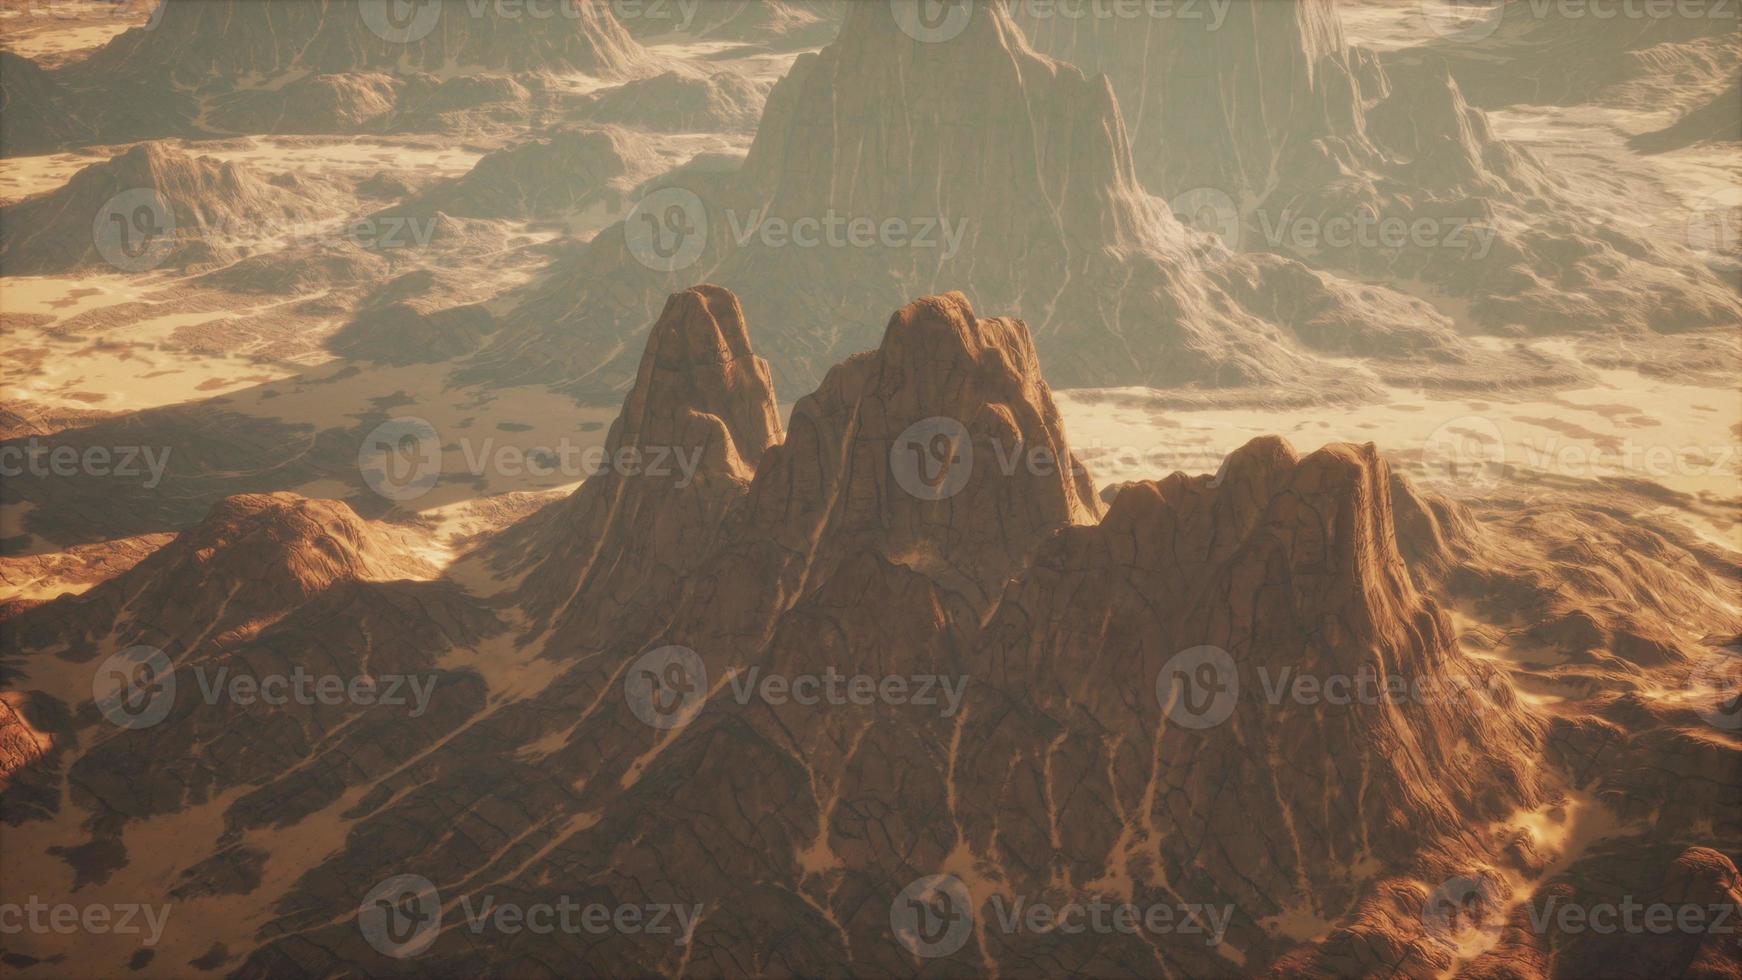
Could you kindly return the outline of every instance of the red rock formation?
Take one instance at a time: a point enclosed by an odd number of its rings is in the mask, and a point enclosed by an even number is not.
[[[519,600],[536,622],[561,621],[549,649],[570,653],[647,636],[669,613],[664,597],[695,570],[718,542],[727,514],[741,501],[765,452],[783,438],[767,364],[753,353],[737,297],[717,286],[703,285],[672,295],[652,329],[636,380],[605,440],[601,469],[568,499],[547,508],[499,551],[520,554],[503,566],[528,573]]]
[[[43,650],[84,661],[119,640],[122,647],[143,643],[179,653],[179,645],[251,633],[296,609],[340,581],[431,577],[435,569],[409,552],[409,537],[382,526],[363,521],[343,502],[307,499],[285,492],[232,496],[215,505],[205,521],[189,528],[126,571],[81,594],[62,596],[7,623],[13,640],[27,650]]]
[[[246,584],[229,601],[284,609],[262,629],[200,641],[213,615],[161,625],[191,652],[178,665],[259,674],[312,663],[332,672],[416,672],[437,680],[429,712],[415,719],[365,706],[177,704],[161,723],[76,749],[95,715],[85,704],[53,726],[54,750],[14,770],[8,847],[41,850],[38,821],[89,819],[87,843],[57,848],[80,884],[128,880],[127,821],[147,815],[171,827],[228,790],[223,834],[178,862],[171,895],[192,904],[218,897],[266,921],[231,968],[242,977],[385,971],[395,964],[359,930],[356,908],[374,884],[404,873],[427,876],[448,902],[672,904],[698,910],[688,942],[649,932],[491,934],[446,928],[412,964],[421,972],[493,976],[535,960],[554,971],[708,976],[939,973],[943,975],[1439,975],[1457,968],[1538,977],[1591,968],[1636,944],[1592,937],[1469,943],[1434,918],[1449,887],[1469,879],[1474,903],[1502,924],[1561,892],[1599,902],[1623,892],[1719,902],[1734,893],[1734,866],[1681,838],[1735,839],[1736,828],[1671,802],[1611,844],[1582,822],[1644,797],[1646,756],[1605,751],[1605,738],[1670,719],[1684,742],[1699,707],[1616,699],[1575,720],[1518,698],[1506,672],[1463,651],[1436,597],[1482,519],[1397,482],[1372,446],[1333,445],[1302,457],[1277,438],[1258,439],[1229,457],[1218,475],[1128,484],[1104,515],[1071,451],[1024,323],[978,316],[960,293],[915,300],[890,318],[881,346],[838,365],[780,429],[772,386],[732,293],[702,285],[670,297],[607,444],[613,449],[700,446],[692,481],[649,472],[604,471],[491,545],[522,578],[497,597],[514,632],[448,583],[363,581],[404,568],[390,542],[335,504],[320,536],[302,532],[314,503],[242,497],[117,581],[155,609],[174,602],[132,578],[142,572],[208,606],[213,571]],[[1215,933],[1004,928],[997,902],[1214,908]],[[975,924],[960,946],[921,960],[896,914],[915,880],[955,875]],[[1666,753],[1682,794],[1709,808],[1734,781],[1734,749],[1710,734],[1706,752]],[[1686,964],[1725,976],[1730,949],[1694,936],[1639,944],[1660,971]],[[272,850],[263,828],[322,826],[315,813],[345,829],[304,850]],[[866,678],[860,695],[804,700],[802,678]],[[267,555],[288,568],[276,579],[254,568]]]
[[[701,275],[735,290],[764,328],[760,344],[782,386],[814,388],[833,364],[876,341],[879,313],[916,295],[959,289],[980,307],[1008,311],[1027,322],[1053,382],[1071,386],[1124,384],[1258,386],[1321,380],[1294,388],[1347,389],[1348,375],[1314,362],[1317,328],[1398,339],[1378,348],[1421,356],[1444,353],[1459,344],[1427,305],[1378,288],[1352,289],[1273,256],[1231,256],[1211,240],[1188,231],[1138,185],[1120,109],[1106,80],[1034,52],[999,5],[976,5],[961,34],[935,44],[908,35],[886,4],[853,4],[838,38],[818,53],[801,55],[773,90],[743,168],[720,174],[703,163],[665,175],[648,190],[675,196],[659,214],[639,213],[604,231],[551,282],[534,288],[465,377],[487,383],[494,376],[540,377],[587,394],[617,393],[637,345],[624,338],[624,325],[641,323],[672,289]],[[634,243],[654,218],[676,217],[687,263],[669,271]]]
[[[1471,300],[1465,315],[1481,325],[1538,332],[1587,331],[1595,326],[1666,332],[1726,326],[1742,315],[1733,290],[1691,254],[1598,221],[1537,158],[1493,132],[1486,114],[1470,105],[1443,58],[1395,58],[1382,65],[1376,55],[1347,44],[1336,7],[1329,1],[1233,0],[1217,7],[1126,7],[1124,15],[1068,16],[1023,1],[1009,4],[1019,30],[1037,49],[1093,72],[1106,72],[1131,133],[1132,156],[1142,184],[1184,212],[1207,207],[1244,250],[1279,254],[1376,284],[1430,283],[1437,291]],[[1590,38],[1587,50],[1633,34],[1668,36],[1681,16],[1645,29],[1632,22],[1609,33],[1592,17],[1538,30],[1543,18],[1521,0],[1505,5],[1505,32],[1565,39],[1569,30],[1603,32],[1610,40]],[[1515,90],[1529,91],[1514,73],[1537,74],[1558,58],[1582,57],[1567,43],[1553,55],[1472,42],[1456,45],[1480,74],[1509,77]],[[1366,357],[1398,341],[1344,327],[1331,332]],[[1516,369],[1503,363],[1483,363],[1461,383],[1490,383]],[[1371,221],[1365,233],[1332,233],[1336,222]],[[1423,223],[1434,231],[1419,241],[1396,230]],[[1470,365],[1473,352],[1460,352],[1439,362]]]

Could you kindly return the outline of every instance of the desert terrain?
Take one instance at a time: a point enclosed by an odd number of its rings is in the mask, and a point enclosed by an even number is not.
[[[1742,977],[1742,389],[1742,28],[1734,3],[1376,0],[0,0],[0,968],[7,976]]]

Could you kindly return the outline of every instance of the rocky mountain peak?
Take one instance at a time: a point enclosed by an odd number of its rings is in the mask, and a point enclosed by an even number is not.
[[[741,306],[732,292],[707,283],[672,295],[652,329],[637,377],[606,446],[611,450],[623,445],[649,445],[676,434],[693,415],[718,421],[730,438],[730,452],[752,471],[766,449],[782,439],[782,431],[767,363],[753,353]]]
[[[174,539],[130,569],[83,594],[66,596],[33,610],[17,624],[24,649],[64,646],[70,657],[87,657],[108,640],[173,647],[191,637],[217,638],[233,630],[253,632],[342,582],[430,578],[436,570],[411,551],[404,533],[363,520],[343,501],[304,498],[289,492],[232,495],[217,502],[204,520],[180,532]],[[137,610],[155,610],[151,617],[138,617]]]

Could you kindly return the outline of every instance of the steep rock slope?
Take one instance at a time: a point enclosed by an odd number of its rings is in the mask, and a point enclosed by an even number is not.
[[[1262,923],[1303,910],[1333,920],[1379,880],[1429,878],[1488,859],[1491,840],[1463,829],[1540,801],[1530,759],[1542,728],[1487,671],[1458,652],[1443,614],[1413,586],[1394,547],[1388,473],[1371,448],[1332,447],[1302,459],[1273,439],[1236,453],[1219,480],[1178,478],[1129,488],[1099,525],[1091,493],[1065,443],[1021,324],[976,317],[959,296],[920,300],[895,315],[880,350],[848,360],[795,409],[787,440],[766,449],[746,492],[727,485],[724,517],[648,519],[680,500],[608,475],[575,502],[615,495],[622,521],[600,534],[603,567],[692,569],[662,592],[638,572],[618,580],[656,608],[621,622],[668,624],[613,648],[543,647],[570,665],[526,707],[484,721],[475,746],[497,746],[487,787],[456,743],[431,759],[435,779],[393,807],[413,822],[488,791],[499,801],[489,826],[461,816],[461,835],[484,834],[539,854],[538,868],[508,865],[455,839],[433,847],[390,811],[362,823],[331,868],[359,886],[396,873],[424,874],[450,897],[487,878],[532,904],[580,888],[629,902],[696,902],[700,920],[688,943],[615,933],[588,947],[547,936],[532,940],[542,961],[580,970],[811,975],[845,963],[879,974],[920,969],[890,915],[909,882],[940,873],[957,876],[976,903],[973,938],[930,968],[1023,977],[1068,967],[1090,973],[1259,969],[1299,941]],[[1174,936],[1002,932],[990,904],[994,895],[1042,900],[1231,903],[1225,946]],[[385,965],[349,921],[328,922],[353,900],[329,873],[305,877],[241,975]],[[1476,677],[1478,706],[1453,700],[1332,706],[1266,702],[1266,676],[1283,668],[1445,682]],[[762,677],[820,673],[825,666],[849,676],[927,676],[965,683],[947,709],[885,698],[817,706],[736,694]],[[1220,723],[1188,728],[1155,682],[1181,650],[1214,643],[1226,651],[1241,690]],[[662,384],[638,383],[618,432],[644,416],[643,391],[694,391],[705,420],[746,419],[736,389],[767,405],[743,358],[670,360],[675,372]],[[956,418],[967,433],[934,476],[951,494],[903,487],[912,423]],[[738,337],[722,292],[679,295],[654,332],[657,350],[677,335]],[[509,951],[443,931],[416,961],[420,970],[504,969]],[[655,727],[637,693],[642,669],[669,677],[674,664],[689,674],[688,709]],[[999,467],[999,450],[1021,446],[1059,453],[1059,467]],[[673,527],[697,528],[721,542],[699,566]],[[650,525],[644,548],[623,551],[624,531]],[[523,587],[548,595],[549,563]],[[504,739],[538,749],[501,753]]]
[[[1211,238],[1186,230],[1136,185],[1122,123],[1107,84],[1031,51],[999,6],[979,7],[960,35],[936,44],[910,37],[885,4],[855,5],[838,39],[818,54],[802,55],[772,93],[755,141],[740,169],[710,158],[649,183],[640,205],[522,298],[502,334],[465,377],[536,376],[588,397],[620,397],[633,366],[624,326],[649,322],[666,294],[697,278],[718,282],[738,292],[753,317],[771,325],[762,343],[778,381],[803,389],[818,384],[827,365],[873,342],[877,323],[867,313],[940,288],[961,288],[977,305],[1011,311],[1029,323],[1051,378],[1068,385],[1144,384],[1264,387],[1309,378],[1327,395],[1358,390],[1360,383],[1317,362],[1314,350],[1375,349],[1415,367],[1468,356],[1461,343],[1426,305],[1383,289],[1347,284],[1270,255],[1232,256]],[[1011,207],[1012,195],[1035,205]]]
[[[8,156],[47,152],[67,144],[75,144],[91,136],[88,128],[73,113],[70,95],[51,73],[30,59],[10,50],[0,51],[0,152]]]
[[[485,547],[504,584],[485,607],[450,583],[377,579],[428,574],[386,530],[333,505],[281,497],[237,500],[127,574],[82,623],[191,596],[203,610],[159,622],[178,670],[409,675],[432,685],[416,717],[393,705],[253,705],[193,698],[143,730],[94,729],[100,708],[36,673],[12,683],[0,734],[14,761],[0,871],[140,897],[168,892],[179,909],[158,955],[243,977],[349,973],[496,975],[534,961],[554,973],[723,976],[910,975],[1441,975],[1461,969],[1537,977],[1638,950],[1660,968],[1729,965],[1730,948],[1700,939],[1456,933],[1441,924],[1444,883],[1476,880],[1479,910],[1517,926],[1546,899],[1602,900],[1616,892],[1719,903],[1733,893],[1735,739],[1698,722],[1720,691],[1675,698],[1647,686],[1580,712],[1530,696],[1512,667],[1465,651],[1446,605],[1471,596],[1453,566],[1483,560],[1483,540],[1527,537],[1408,487],[1369,446],[1335,445],[1304,455],[1269,437],[1231,454],[1217,475],[1128,484],[1104,514],[1066,436],[1026,324],[978,314],[960,293],[912,301],[890,317],[879,346],[837,365],[780,427],[774,386],[735,295],[707,284],[667,298],[607,444],[646,464],[660,448],[698,449],[694,471],[610,467]],[[497,932],[479,904],[559,907],[561,902],[685,910],[668,928]],[[394,946],[366,921],[378,888],[404,874],[428,879],[446,917],[414,947]],[[1068,930],[1027,924],[1033,904],[1162,909],[1178,927]],[[1651,565],[1594,567],[1566,600],[1622,605],[1627,582],[1662,584],[1678,562],[1666,543]],[[126,961],[109,947],[28,936],[14,953],[102,974]],[[304,587],[243,587],[219,610],[201,570],[252,583],[250,556],[276,555]],[[65,661],[75,639],[37,629],[31,656]],[[139,845],[144,827],[184,843],[160,856]],[[1528,540],[1492,563],[1529,565]],[[1606,813],[1625,831],[1592,843]],[[963,927],[929,927],[919,906]]]
[[[567,656],[627,637],[650,635],[666,613],[661,601],[677,583],[692,573],[718,542],[728,515],[743,498],[765,452],[783,439],[767,363],[753,353],[737,297],[718,287],[705,284],[672,296],[651,332],[636,381],[606,439],[598,472],[570,497],[550,507],[497,545],[500,565],[526,575],[518,602],[536,622],[558,621],[550,646]]]
[[[1599,330],[1670,331],[1726,326],[1742,316],[1736,291],[1682,248],[1657,244],[1586,213],[1538,161],[1493,133],[1484,113],[1466,103],[1462,85],[1437,57],[1382,65],[1372,53],[1348,46],[1331,0],[1291,3],[1238,0],[1213,16],[1038,17],[1030,4],[1013,4],[1017,22],[1039,50],[1109,76],[1129,125],[1137,171],[1146,188],[1172,201],[1185,221],[1198,216],[1240,248],[1286,255],[1371,282],[1450,296],[1476,324],[1510,334]],[[1494,52],[1474,43],[1487,65]]]

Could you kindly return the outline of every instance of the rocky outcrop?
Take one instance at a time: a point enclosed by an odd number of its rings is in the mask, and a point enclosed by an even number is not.
[[[200,86],[220,79],[244,77],[272,78],[300,72],[336,73],[386,69],[443,72],[521,71],[587,74],[606,78],[630,75],[643,65],[647,56],[600,0],[567,0],[541,8],[542,17],[525,8],[505,16],[497,8],[450,0],[403,9],[390,4],[358,4],[327,0],[289,5],[215,5],[192,0],[168,0],[155,25],[127,30],[89,58],[85,70],[113,77],[162,78],[186,86]]]
[[[661,132],[687,133],[702,132],[753,132],[761,117],[768,86],[730,69],[704,74],[675,70],[631,81],[586,98],[575,111],[588,121],[626,125]]]
[[[1523,0],[1504,0],[1466,19],[1458,16],[1455,4],[1436,12],[1434,31],[1423,36],[1421,45],[1388,55],[1388,63],[1407,64],[1444,59],[1473,103],[1486,108],[1516,105],[1571,105],[1594,102],[1647,110],[1660,109],[1663,94],[1685,90],[1688,83],[1721,83],[1735,74],[1742,54],[1742,19],[1725,3],[1698,3],[1668,7],[1585,7],[1574,4],[1544,4]]]
[[[376,217],[395,216],[428,222],[437,213],[459,218],[557,222],[595,208],[607,213],[617,210],[628,189],[648,171],[647,151],[628,133],[611,126],[603,129],[560,129],[484,154],[467,174],[435,185]]]
[[[12,773],[38,761],[52,744],[51,740],[33,726],[27,714],[28,708],[22,703],[25,699],[19,697],[17,705],[11,700],[0,697],[0,791],[10,787]]]
[[[1313,347],[1338,347],[1351,335],[1393,335],[1415,363],[1451,355],[1461,343],[1425,304],[1377,287],[1350,288],[1274,256],[1232,256],[1213,240],[1185,229],[1137,185],[1119,111],[1105,82],[1032,52],[999,6],[977,7],[960,35],[936,44],[911,36],[885,4],[854,5],[838,38],[819,53],[802,55],[771,93],[758,134],[741,168],[706,158],[644,186],[640,205],[521,301],[498,340],[463,377],[536,376],[585,396],[619,397],[633,364],[624,325],[648,322],[665,295],[700,277],[737,291],[753,317],[769,325],[761,346],[782,386],[814,388],[830,364],[874,342],[879,324],[867,312],[897,306],[913,295],[958,287],[980,307],[1007,310],[1028,322],[1050,379],[1071,386],[1132,384],[1260,387],[1303,378],[1321,378],[1320,392],[1347,394],[1359,384],[1317,362]],[[890,178],[890,160],[902,160],[907,176]],[[975,166],[961,166],[963,146],[971,146]],[[1012,197],[1041,203],[1013,209]]]
[[[1302,458],[1278,439],[1260,439],[1230,455],[1215,478],[1174,478],[1123,488],[1102,523],[1055,536],[1004,595],[975,660],[997,696],[971,703],[959,754],[976,762],[958,773],[959,823],[977,860],[1000,864],[1002,886],[1018,894],[1044,890],[1049,880],[1113,882],[1142,905],[1172,893],[1228,899],[1238,911],[1230,939],[1251,968],[1286,948],[1297,917],[1336,920],[1387,876],[1427,876],[1485,860],[1481,847],[1460,831],[1535,804],[1541,791],[1527,761],[1543,730],[1491,670],[1459,652],[1446,615],[1413,585],[1394,545],[1387,468],[1372,447],[1331,446]],[[1003,814],[1027,785],[1048,788],[1045,822],[1010,822]],[[1115,676],[1144,684],[1142,698],[1098,680]],[[1010,951],[1029,962],[1051,944],[1030,942]],[[1368,685],[1352,698],[1322,697],[1340,684]]]
[[[129,569],[81,594],[64,596],[7,623],[10,640],[24,650],[55,648],[59,655],[86,662],[116,640],[171,649],[178,644],[248,634],[298,608],[339,581],[429,577],[434,569],[410,553],[403,535],[366,522],[342,502],[306,499],[289,493],[239,495],[219,502],[205,518]]]
[[[649,637],[668,621],[670,592],[694,571],[719,542],[729,515],[741,504],[762,457],[783,435],[766,363],[752,351],[742,309],[730,291],[706,284],[672,296],[652,329],[635,384],[607,436],[596,473],[569,498],[552,505],[496,546],[499,566],[525,576],[518,600],[533,620],[553,629],[546,648],[565,656]]]
[[[98,141],[110,144],[173,137],[196,138],[240,133],[343,134],[356,132],[523,130],[538,100],[528,97],[528,87],[542,90],[544,79],[582,75],[616,81],[654,72],[658,63],[616,20],[606,0],[564,0],[528,5],[478,3],[473,0],[439,0],[415,5],[324,0],[288,5],[215,5],[193,0],[165,0],[148,22],[125,30],[104,46],[47,74],[6,70],[20,133],[39,133],[38,152]],[[60,122],[45,130],[36,120]]]
[[[1731,858],[1708,847],[1665,847],[1634,839],[1613,842],[1558,876],[1505,918],[1494,948],[1471,960],[1458,974],[1478,980],[1500,977],[1598,975],[1614,972],[1617,963],[1624,961],[1643,975],[1733,977],[1742,975],[1742,946],[1735,942],[1733,920],[1742,897],[1742,878]]]
[[[1443,296],[1474,324],[1508,334],[1614,330],[1641,333],[1719,327],[1742,316],[1735,292],[1691,254],[1594,219],[1532,156],[1494,134],[1484,113],[1465,102],[1466,80],[1439,58],[1380,60],[1346,42],[1335,6],[1328,1],[1293,3],[1238,0],[1225,6],[1172,16],[1150,16],[1139,6],[1123,16],[1043,16],[1033,4],[1011,3],[1017,24],[1039,50],[1109,76],[1127,121],[1137,173],[1146,188],[1173,202],[1183,221],[1197,219],[1239,248],[1284,255],[1372,283]],[[1489,43],[1469,44],[1481,65],[1497,60]],[[1528,13],[1521,4],[1507,7],[1507,24]],[[1466,374],[1495,374],[1493,365]]]
[[[494,317],[483,304],[472,304],[426,309],[424,304],[408,301],[392,301],[366,306],[327,341],[327,348],[337,354],[355,360],[383,364],[437,363],[467,355],[479,349],[495,327]]]
[[[74,105],[70,94],[51,74],[31,59],[10,50],[0,51],[0,153],[8,156],[33,154],[51,151],[89,138],[90,131],[74,112]]]
[[[407,86],[404,81],[386,72],[352,72],[307,75],[274,89],[247,89],[216,99],[205,117],[214,131],[253,134],[333,134],[385,131]]]
[[[1629,145],[1645,153],[1663,153],[1702,143],[1742,143],[1742,79],[1737,79],[1710,99],[1689,110],[1673,123],[1659,130],[1639,134],[1629,139]]]
[[[696,901],[702,920],[684,950],[645,936],[615,935],[586,950],[555,937],[537,942],[546,961],[653,972],[815,972],[832,963],[896,973],[915,963],[890,923],[897,896],[913,879],[946,872],[969,884],[978,936],[939,967],[1021,976],[1062,961],[1093,975],[1160,962],[1197,972],[1263,968],[1300,941],[1264,923],[1306,915],[1333,921],[1379,882],[1446,874],[1490,858],[1487,841],[1463,828],[1536,806],[1542,795],[1530,761],[1544,729],[1486,668],[1460,654],[1444,614],[1415,587],[1396,550],[1387,471],[1371,447],[1332,447],[1303,458],[1275,439],[1236,452],[1218,476],[1129,486],[1104,518],[1070,453],[1023,324],[977,316],[960,295],[921,299],[892,317],[880,348],[845,362],[795,408],[785,441],[776,441],[765,377],[736,345],[742,317],[725,292],[705,286],[671,298],[611,444],[647,446],[671,408],[762,449],[759,465],[710,468],[719,496],[604,473],[506,539],[508,551],[567,532],[571,514],[590,513],[574,539],[597,544],[583,564],[558,551],[538,564],[519,588],[538,604],[578,584],[566,607],[607,639],[577,631],[541,652],[567,667],[523,708],[481,721],[475,738],[432,755],[431,779],[392,808],[408,815],[467,794],[468,753],[490,746],[498,811],[489,834],[535,849],[540,861],[500,884],[532,903],[581,888],[607,889],[620,901]],[[994,926],[993,895],[1052,901],[1229,903],[1220,945],[1171,937],[1006,931]],[[319,911],[351,899],[312,878],[286,899],[281,938],[252,953],[242,976],[379,962],[354,928]],[[451,845],[433,852],[385,833],[394,816],[371,817],[331,863],[361,882],[408,872],[457,883],[477,875],[486,853]],[[820,706],[733,692],[827,668],[849,676],[940,678],[961,696],[944,710],[885,698]],[[1164,684],[1183,649],[1220,648],[1237,689],[1223,716],[1198,725]],[[1265,693],[1290,678],[1365,675],[1464,696],[1314,705]],[[673,724],[648,724],[634,693],[648,653],[665,656],[653,673],[688,672],[690,709]],[[418,967],[497,969],[523,953],[439,936]]]
[[[737,296],[707,284],[668,297],[606,445],[609,466],[483,547],[499,581],[490,609],[410,560],[386,530],[329,503],[241,497],[114,582],[80,622],[121,622],[113,608],[168,610],[181,598],[204,612],[156,618],[180,673],[409,675],[429,684],[415,718],[403,706],[180,700],[154,725],[97,740],[98,707],[78,699],[30,706],[48,749],[14,769],[3,870],[71,867],[78,886],[167,895],[203,914],[178,919],[165,948],[205,950],[223,934],[227,969],[241,977],[377,972],[496,975],[533,961],[567,973],[1057,975],[1441,974],[1462,968],[1545,977],[1632,949],[1630,939],[1517,940],[1463,935],[1472,908],[1502,922],[1561,894],[1596,902],[1621,890],[1681,902],[1730,900],[1734,741],[1694,727],[1713,690],[1683,701],[1642,690],[1573,713],[1533,695],[1510,664],[1466,652],[1456,564],[1480,561],[1485,518],[1398,480],[1373,446],[1332,445],[1303,456],[1277,437],[1254,440],[1211,475],[1126,484],[1104,513],[1069,443],[1026,323],[978,314],[962,293],[920,298],[890,317],[879,346],[836,365],[780,426],[774,387]],[[518,931],[481,943],[469,924],[438,930],[403,960],[357,913],[379,884],[407,874],[429,879],[450,911],[493,905],[682,906],[686,930]],[[1164,910],[1168,927],[1050,929],[1010,910],[1035,906]],[[1661,971],[1689,962],[1726,969],[1728,949],[1697,937],[1651,938],[1639,947]],[[206,826],[174,859],[145,862],[130,832]],[[68,950],[32,935],[20,952],[103,966],[106,949]],[[1581,595],[1624,572],[1619,561],[1574,580]],[[35,652],[64,660],[71,647],[50,633]],[[914,900],[965,929],[912,919]],[[1638,840],[1599,842],[1617,816]],[[212,580],[239,584],[215,612]]]
[[[211,264],[237,256],[230,239],[253,240],[283,236],[323,214],[328,194],[293,176],[268,177],[246,164],[192,155],[161,143],[142,143],[109,160],[80,170],[62,187],[0,209],[0,259],[11,274],[58,274],[96,266],[122,272],[141,272],[156,268]]]

